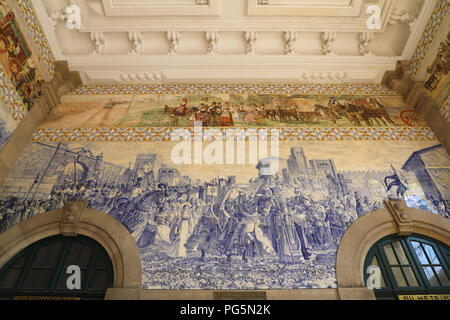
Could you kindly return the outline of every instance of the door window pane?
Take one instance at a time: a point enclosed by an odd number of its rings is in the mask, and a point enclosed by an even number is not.
[[[440,285],[433,271],[432,267],[424,267],[424,271],[426,275],[427,278],[432,286],[440,286]]]
[[[390,244],[388,244],[384,246],[384,250],[388,259],[390,265],[398,265],[398,263],[393,250]]]
[[[442,286],[450,286],[450,282],[447,275],[446,276],[445,270],[441,267],[434,267],[434,269],[440,281]]]
[[[401,268],[399,267],[393,267],[392,270],[393,273],[396,281],[399,287],[408,287],[408,286],[404,277],[401,271]]]
[[[403,267],[403,270],[409,285],[409,286],[413,287],[417,287],[418,285],[418,283],[413,271],[411,267]]]
[[[400,242],[398,241],[396,241],[392,243],[392,245],[399,260],[401,265],[408,265],[410,264],[406,256],[402,246]]]
[[[378,266],[379,268],[379,264],[377,259],[376,256],[374,256],[370,265],[374,266]],[[383,274],[381,272],[381,280],[380,282],[381,288],[385,288],[386,286],[386,285]]]
[[[413,241],[412,240],[412,245],[417,256],[420,261],[421,264],[429,264],[429,262],[426,257],[424,252],[419,242]]]
[[[433,248],[430,245],[424,244],[424,247],[429,259],[431,260],[431,264],[440,264],[440,263]]]
[[[0,280],[0,289],[9,289],[13,288],[17,281],[17,280],[19,277],[22,270],[20,269],[9,269],[11,270],[7,270],[6,272]]]

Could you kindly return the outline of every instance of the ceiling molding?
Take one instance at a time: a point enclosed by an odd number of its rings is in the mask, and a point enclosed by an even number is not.
[[[154,81],[159,82],[180,82],[254,81],[258,78],[269,81],[303,81],[315,83],[321,81],[341,83],[378,83],[385,71],[394,70],[397,61],[407,59],[412,55],[434,7],[435,0],[420,2],[401,2],[401,7],[394,6],[394,0],[326,0],[315,2],[303,0],[270,0],[268,5],[286,9],[290,5],[298,8],[308,6],[323,10],[326,5],[347,8],[361,6],[361,11],[358,17],[333,16],[327,17],[319,13],[315,16],[247,16],[244,9],[252,1],[236,0],[227,5],[221,16],[171,16],[157,15],[109,16],[104,9],[106,4],[138,7],[172,6],[205,7],[205,5],[196,5],[193,0],[133,0],[132,6],[127,0],[69,0],[56,7],[58,2],[36,0],[34,4],[56,59],[67,60],[71,69],[80,72],[85,83],[113,83]],[[64,21],[57,22],[55,31],[50,16],[51,12],[74,4],[80,5],[82,22],[80,30],[67,30]],[[381,7],[382,29],[368,31],[366,7],[378,3]],[[390,24],[392,12],[398,13],[404,11],[418,17],[410,31],[410,19],[394,19],[396,24]],[[216,1],[209,1],[209,7]],[[50,2],[53,7],[47,7]]]
[[[398,58],[392,58],[368,56],[349,57],[337,56],[291,56],[287,57],[258,55],[254,56],[223,56],[209,55],[207,56],[179,56],[175,58],[171,56],[152,56],[151,61],[147,56],[121,57],[101,56],[81,57],[73,56],[68,58],[70,68],[79,71],[85,83],[114,83],[133,82],[140,83],[148,81],[171,82],[230,82],[253,82],[258,81],[293,82],[297,81],[312,83],[376,83],[380,82],[385,71],[394,69]]]
[[[364,5],[365,0],[321,0],[309,1],[299,0],[295,1],[277,0],[247,0],[247,15],[252,16],[321,16],[319,17],[329,16],[359,17]]]
[[[130,0],[102,0],[105,16],[188,16],[219,16],[221,11],[220,0],[149,0],[134,0],[130,5]]]
[[[401,60],[410,60],[412,57],[416,49],[420,39],[423,37],[426,27],[429,22],[433,12],[436,6],[437,0],[432,0],[430,1],[425,1],[420,13],[411,31],[410,36],[404,48],[403,52],[401,56]]]

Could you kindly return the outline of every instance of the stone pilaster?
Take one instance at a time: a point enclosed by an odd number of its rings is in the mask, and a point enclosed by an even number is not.
[[[50,82],[43,84],[41,90],[41,96],[35,99],[33,106],[16,129],[10,136],[8,140],[0,151],[0,182],[4,179],[19,157],[26,145],[30,140],[35,130],[42,122],[49,113],[52,108],[60,103],[60,97],[77,88],[82,83],[78,72],[69,71],[67,61],[58,61],[55,65],[56,69],[54,79]]]
[[[399,61],[395,71],[389,71],[385,73],[382,83],[388,87],[396,91],[404,96],[405,102],[413,107],[418,115],[424,118],[427,123],[449,155],[450,153],[450,125],[444,118],[436,106],[435,100],[428,94],[423,82],[417,82],[412,79],[410,65],[408,61]]]

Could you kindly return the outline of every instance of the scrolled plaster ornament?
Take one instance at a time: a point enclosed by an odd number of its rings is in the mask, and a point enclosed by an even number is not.
[[[369,47],[371,42],[373,41],[373,32],[363,32],[358,35],[359,45],[359,51],[361,55],[366,56],[373,56],[375,55],[371,52]]]
[[[246,31],[244,34],[244,38],[246,42],[246,54],[249,55],[256,55],[256,43],[259,37],[259,35],[258,31]]]
[[[66,21],[66,27],[70,30],[79,30],[81,27],[81,10],[79,6],[75,5],[70,5],[62,10],[50,12],[49,15],[53,29],[54,29],[59,21]]]
[[[91,32],[91,39],[94,43],[94,50],[89,54],[94,55],[103,55],[106,47],[106,39],[105,35],[101,32]]]
[[[218,31],[207,31],[206,34],[206,38],[208,42],[208,47],[207,54],[212,55],[218,54],[218,44],[220,37],[220,35]]]
[[[394,25],[399,23],[403,23],[408,24],[410,32],[413,28],[417,20],[417,17],[413,15],[411,11],[409,10],[404,10],[396,8],[395,8],[392,13],[390,18],[388,22],[390,25]]]
[[[179,31],[168,31],[167,34],[168,41],[170,42],[169,55],[179,55],[181,51],[181,46],[180,39],[181,41],[181,36]]]
[[[295,55],[295,45],[297,38],[297,32],[292,30],[285,32],[283,37],[285,41],[285,54],[288,55]]]
[[[335,41],[336,37],[336,33],[334,32],[324,32],[321,37],[322,43],[322,54],[325,55],[335,55],[337,54],[333,51],[332,44]]]
[[[144,42],[143,33],[141,32],[129,32],[128,36],[130,41],[132,42],[133,46],[132,50],[129,53],[129,55],[139,55],[143,53],[144,49]]]

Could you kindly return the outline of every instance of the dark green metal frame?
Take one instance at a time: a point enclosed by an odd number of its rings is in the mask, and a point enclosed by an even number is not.
[[[386,288],[374,289],[377,299],[384,300],[384,299],[393,300],[398,299],[398,295],[417,295],[440,294],[450,294],[450,286],[443,286],[437,287],[431,285],[426,276],[421,263],[415,253],[411,241],[417,241],[428,244],[434,249],[439,260],[449,279],[450,279],[450,272],[449,268],[450,262],[450,248],[444,244],[427,237],[419,235],[412,235],[407,237],[395,236],[386,237],[377,242],[369,251],[364,264],[364,271],[366,271],[375,256],[377,258],[382,275],[386,284]],[[412,264],[399,266],[410,266],[412,269],[419,285],[414,287],[399,287],[396,281],[387,257],[384,251],[383,247],[388,244],[398,240],[401,244],[408,260]],[[365,282],[370,275],[364,274]],[[397,261],[400,261],[397,256],[394,249]],[[407,282],[407,277],[403,275]]]
[[[13,257],[0,271],[0,279],[7,275],[7,272],[22,258],[26,259],[22,267],[16,269],[21,269],[20,273],[12,288],[0,288],[0,299],[13,299],[18,296],[31,296],[58,297],[88,299],[104,299],[106,289],[113,286],[113,269],[111,261],[104,248],[94,240],[83,236],[71,237],[54,236],[39,241],[32,244]],[[60,250],[56,259],[56,265],[44,269],[53,270],[51,283],[49,288],[41,289],[24,289],[23,287],[37,258],[37,254],[40,248],[50,245],[58,244],[62,244],[62,250]],[[88,247],[93,250],[90,256],[87,268],[81,268],[86,276],[82,277],[81,282],[81,290],[71,290],[60,287],[61,281],[68,277],[66,273],[66,269],[68,265],[67,259],[73,244],[78,244]],[[107,281],[107,286],[104,290],[92,289],[92,285],[98,265],[101,259],[106,267]],[[79,265],[82,251],[80,251],[75,263],[70,264]],[[49,259],[53,252],[50,249],[45,260]]]

